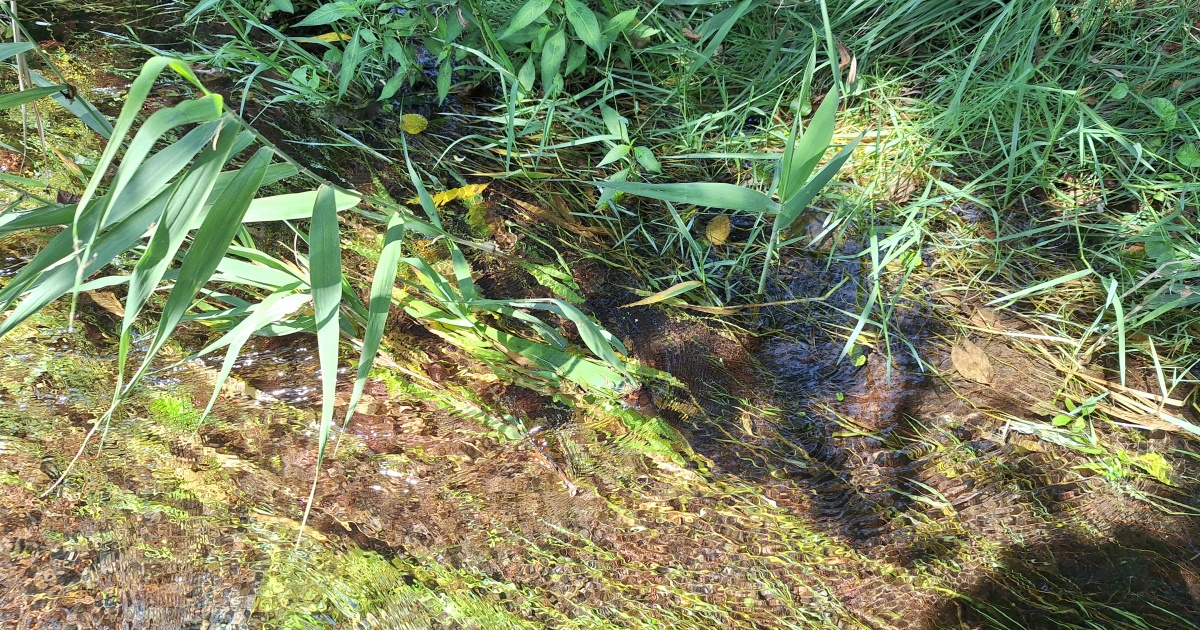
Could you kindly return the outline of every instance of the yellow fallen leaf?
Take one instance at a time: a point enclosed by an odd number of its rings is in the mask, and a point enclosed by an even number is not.
[[[951,362],[964,379],[983,384],[990,384],[994,375],[993,368],[987,355],[981,348],[968,339],[964,338],[951,349]]]
[[[421,134],[428,126],[428,119],[419,114],[405,114],[401,116],[401,129],[405,132],[411,134]]]
[[[719,246],[724,244],[727,240],[731,231],[731,222],[729,216],[721,213],[709,221],[706,227],[705,234],[706,238],[712,245]]]
[[[331,32],[311,37],[315,39],[331,43],[339,41],[345,41],[351,39],[351,35],[345,33]]]
[[[441,207],[455,200],[467,199],[483,192],[488,187],[488,183],[472,184],[449,190],[434,194],[432,198],[436,207]],[[419,199],[414,198],[408,200],[408,203],[415,205],[420,203]]]

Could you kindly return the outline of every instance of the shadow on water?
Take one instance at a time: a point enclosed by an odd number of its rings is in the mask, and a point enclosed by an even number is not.
[[[1165,537],[1161,532],[1129,524],[1107,533],[1099,542],[1094,536],[1063,533],[1050,542],[1009,547],[1000,555],[996,570],[982,573],[973,584],[964,585],[958,598],[947,600],[933,616],[930,628],[962,627],[1012,630],[1072,628],[1194,628],[1200,619],[1200,565],[1194,556],[1179,558],[1179,551],[1195,546],[1195,527]]]
[[[1198,619],[1195,522],[1190,516],[1167,516],[1136,497],[1173,501],[1186,512],[1197,513],[1195,466],[1185,457],[1172,462],[1188,485],[1179,491],[1150,482],[1118,490],[1114,484],[1080,474],[1075,467],[1086,462],[1077,454],[1007,433],[1004,424],[983,411],[998,410],[1024,417],[1031,402],[1053,399],[1053,391],[1033,377],[1041,367],[999,343],[987,346],[1001,367],[994,388],[932,377],[912,356],[942,370],[949,368],[945,337],[952,337],[917,307],[901,305],[892,324],[894,344],[890,356],[879,350],[837,361],[844,337],[861,305],[858,263],[799,256],[788,261],[780,277],[789,284],[774,300],[829,297],[798,308],[774,308],[763,313],[772,334],[757,338],[720,329],[695,320],[674,321],[649,308],[598,308],[602,319],[625,337],[636,356],[684,381],[688,391],[666,386],[655,391],[658,410],[686,433],[695,451],[713,464],[714,476],[749,481],[779,506],[861,553],[869,567],[894,566],[939,583],[951,596],[931,596],[879,576],[833,587],[842,603],[861,619],[875,619],[887,628],[1193,627]],[[1157,439],[1156,450],[1187,447],[1185,440]],[[632,296],[618,296],[614,304],[632,301]]]

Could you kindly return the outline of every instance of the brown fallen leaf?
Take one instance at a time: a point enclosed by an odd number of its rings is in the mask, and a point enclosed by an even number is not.
[[[966,379],[980,384],[990,384],[994,375],[993,368],[987,355],[981,348],[968,339],[962,338],[951,350],[951,361],[956,370]]]
[[[713,245],[717,246],[724,245],[730,235],[731,229],[731,222],[729,216],[725,214],[720,214],[710,220],[706,226],[705,235],[707,240]]]
[[[118,319],[124,318],[125,314],[124,306],[114,293],[107,291],[92,290],[83,292],[100,308]]]

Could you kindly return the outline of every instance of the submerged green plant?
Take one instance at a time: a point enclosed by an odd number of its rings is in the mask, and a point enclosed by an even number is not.
[[[292,161],[224,107],[221,96],[208,92],[184,62],[157,56],[147,62],[132,86],[108,145],[77,204],[48,204],[0,215],[0,236],[58,226],[66,226],[0,289],[1,336],[56,299],[96,288],[127,286],[118,352],[118,379],[107,411],[94,424],[88,438],[103,426],[153,366],[157,355],[180,325],[189,320],[228,328],[199,354],[227,348],[214,393],[203,414],[207,416],[242,347],[252,335],[317,334],[322,391],[318,459],[323,458],[333,420],[340,336],[361,337],[364,344],[347,417],[353,412],[379,348],[393,300],[424,323],[494,347],[502,358],[523,357],[548,375],[563,376],[585,387],[616,392],[631,378],[620,355],[625,347],[574,306],[559,300],[504,300],[483,298],[475,285],[459,240],[442,227],[433,201],[410,164],[409,173],[428,218],[419,218],[403,206],[375,198],[372,203],[387,209],[385,238],[367,306],[361,302],[343,275],[338,213],[359,206],[361,195],[325,183],[318,190],[260,197],[263,186],[299,174],[322,181]],[[296,233],[308,246],[307,255],[296,251],[293,264],[255,247],[245,234],[244,223],[309,219],[309,231]],[[133,131],[155,80],[168,68],[195,86],[201,95],[154,112]],[[411,232],[448,243],[455,279],[447,280],[421,257],[402,257],[403,236]],[[583,342],[601,361],[571,350],[561,334],[531,313],[550,312],[577,326]],[[139,362],[131,363],[138,324],[159,291],[167,293]],[[538,333],[538,342],[481,322],[483,310]],[[408,283],[402,297],[393,295],[397,267],[402,260],[416,271],[418,283]],[[103,176],[116,165],[111,183]]]

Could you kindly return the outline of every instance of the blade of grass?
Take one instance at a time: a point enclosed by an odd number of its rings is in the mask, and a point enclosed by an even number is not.
[[[363,393],[367,378],[380,347],[392,301],[392,296],[403,243],[405,220],[401,213],[395,212],[389,220],[385,233],[384,244],[377,263],[371,286],[367,323],[363,335],[363,345],[353,390],[348,405],[347,413],[344,422],[348,424]]]
[[[301,525],[302,531],[310,513],[332,423],[338,366],[339,314],[342,283],[340,237],[334,191],[331,187],[325,186],[319,189],[313,209],[310,237],[310,260],[311,294],[314,307],[322,390],[322,398],[316,470]]]

